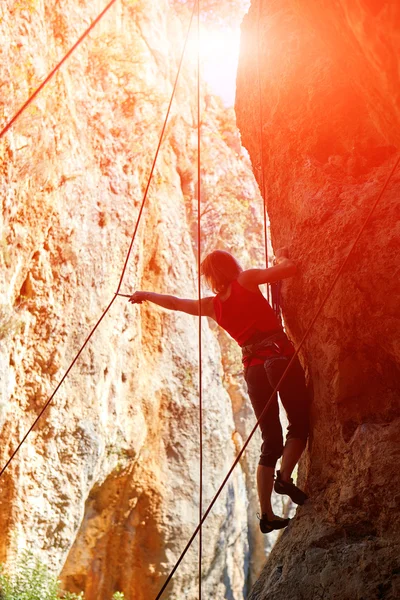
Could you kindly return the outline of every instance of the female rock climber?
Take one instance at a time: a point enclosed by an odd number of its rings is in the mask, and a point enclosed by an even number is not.
[[[241,346],[248,393],[257,419],[263,414],[259,423],[262,435],[261,453],[257,473],[257,488],[261,508],[260,529],[264,534],[288,526],[289,519],[275,515],[270,502],[273,486],[277,494],[287,494],[296,504],[303,504],[307,495],[294,484],[291,475],[306,446],[309,428],[309,407],[303,371],[297,358],[293,363],[287,376],[279,387],[280,398],[287,414],[289,424],[286,441],[284,446],[276,394],[263,415],[265,406],[294,352],[293,348],[270,305],[259,289],[260,285],[274,282],[293,276],[296,271],[295,263],[285,256],[286,250],[276,252],[276,264],[269,268],[243,270],[234,257],[226,251],[215,250],[206,257],[201,266],[202,273],[216,296],[201,298],[201,315],[214,319]],[[152,302],[167,309],[180,311],[193,315],[199,315],[199,301],[145,291],[137,291],[128,299],[132,303]],[[274,484],[275,464],[282,455],[282,461]]]

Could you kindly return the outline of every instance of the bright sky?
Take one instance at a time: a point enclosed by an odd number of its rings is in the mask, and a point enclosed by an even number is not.
[[[202,72],[201,76],[210,86],[213,93],[217,95],[221,96],[226,106],[233,106],[235,98],[236,74],[239,55],[240,41],[240,25],[235,26],[207,27],[203,24],[200,35],[201,57]],[[192,57],[192,60],[197,61],[197,32],[193,31],[191,38],[189,39],[188,50]]]
[[[227,106],[233,106],[235,97],[236,74],[239,55],[240,37],[240,27],[233,28],[225,27],[218,30],[204,30],[201,35],[201,52],[204,62],[204,66],[203,77],[209,84],[216,95],[220,95]]]

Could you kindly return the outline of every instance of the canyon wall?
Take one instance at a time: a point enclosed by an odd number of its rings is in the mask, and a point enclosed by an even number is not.
[[[349,251],[399,155],[400,98],[399,93],[400,3],[344,0],[335,3],[297,0],[261,1],[253,1],[242,27],[241,56],[237,81],[236,112],[244,146],[248,149],[257,175],[262,154],[273,247],[286,245],[298,266],[298,275],[283,286],[284,313],[288,331],[298,345],[312,320],[330,284]],[[312,393],[311,436],[300,470],[300,482],[310,496],[277,543],[249,599],[294,600],[316,598],[348,600],[394,599],[400,597],[400,442],[398,433],[400,424],[399,267],[399,214],[400,168],[397,168],[317,321],[310,332],[300,352]],[[261,103],[263,154],[260,145],[260,105]]]
[[[178,19],[165,0],[141,2],[119,0],[0,143],[1,252],[0,315],[1,465],[3,465],[56,386],[90,330],[114,296],[134,228],[172,88],[188,22]],[[0,562],[9,563],[26,547],[58,573],[66,590],[85,593],[86,600],[110,599],[116,589],[135,600],[154,598],[198,522],[198,359],[196,318],[146,305],[130,306],[125,298],[117,298],[45,414],[0,480]],[[183,69],[146,206],[121,290],[149,289],[196,298],[196,83],[193,57],[188,57]],[[263,262],[261,201],[247,154],[242,150],[232,111],[204,89],[202,93],[203,181],[203,254],[216,245],[233,250],[246,266]],[[55,0],[4,0],[0,7],[0,117],[5,124],[104,6],[103,1],[60,3]],[[206,597],[240,599],[264,558],[263,538],[257,531],[254,473],[258,448],[256,441],[234,474],[204,527],[203,589]],[[251,423],[240,373],[240,362],[229,354],[231,347],[204,320],[204,507],[208,504],[233,461]],[[163,597],[172,599],[197,598],[197,546],[195,542]],[[221,347],[225,371],[222,375]]]

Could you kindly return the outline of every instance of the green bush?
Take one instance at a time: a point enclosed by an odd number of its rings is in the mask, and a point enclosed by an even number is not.
[[[45,565],[44,565],[29,552],[24,552],[18,561],[15,570],[10,574],[4,573],[3,566],[0,575],[0,596],[1,600],[54,600],[58,598],[59,584],[57,578],[51,575]]]
[[[68,592],[63,592],[60,588],[60,584],[56,576],[52,575],[46,565],[40,562],[31,552],[25,551],[18,560],[14,570],[9,573],[5,573],[4,566],[0,565],[0,600],[58,600],[61,598],[64,600],[84,600],[84,595],[82,591],[79,595]],[[117,592],[113,595],[112,600],[124,600],[124,594]]]

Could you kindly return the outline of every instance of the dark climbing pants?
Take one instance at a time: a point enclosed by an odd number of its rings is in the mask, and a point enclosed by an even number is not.
[[[305,383],[304,373],[300,363],[296,357],[278,391],[288,419],[287,440],[295,438],[307,441],[309,430],[309,401]],[[248,367],[245,376],[250,399],[257,418],[261,415],[272,393],[288,364],[291,357],[267,358],[264,363]],[[279,408],[276,393],[262,417],[260,423],[262,442],[259,464],[274,468],[278,459],[282,456],[283,448],[283,440],[282,429],[279,417]]]

